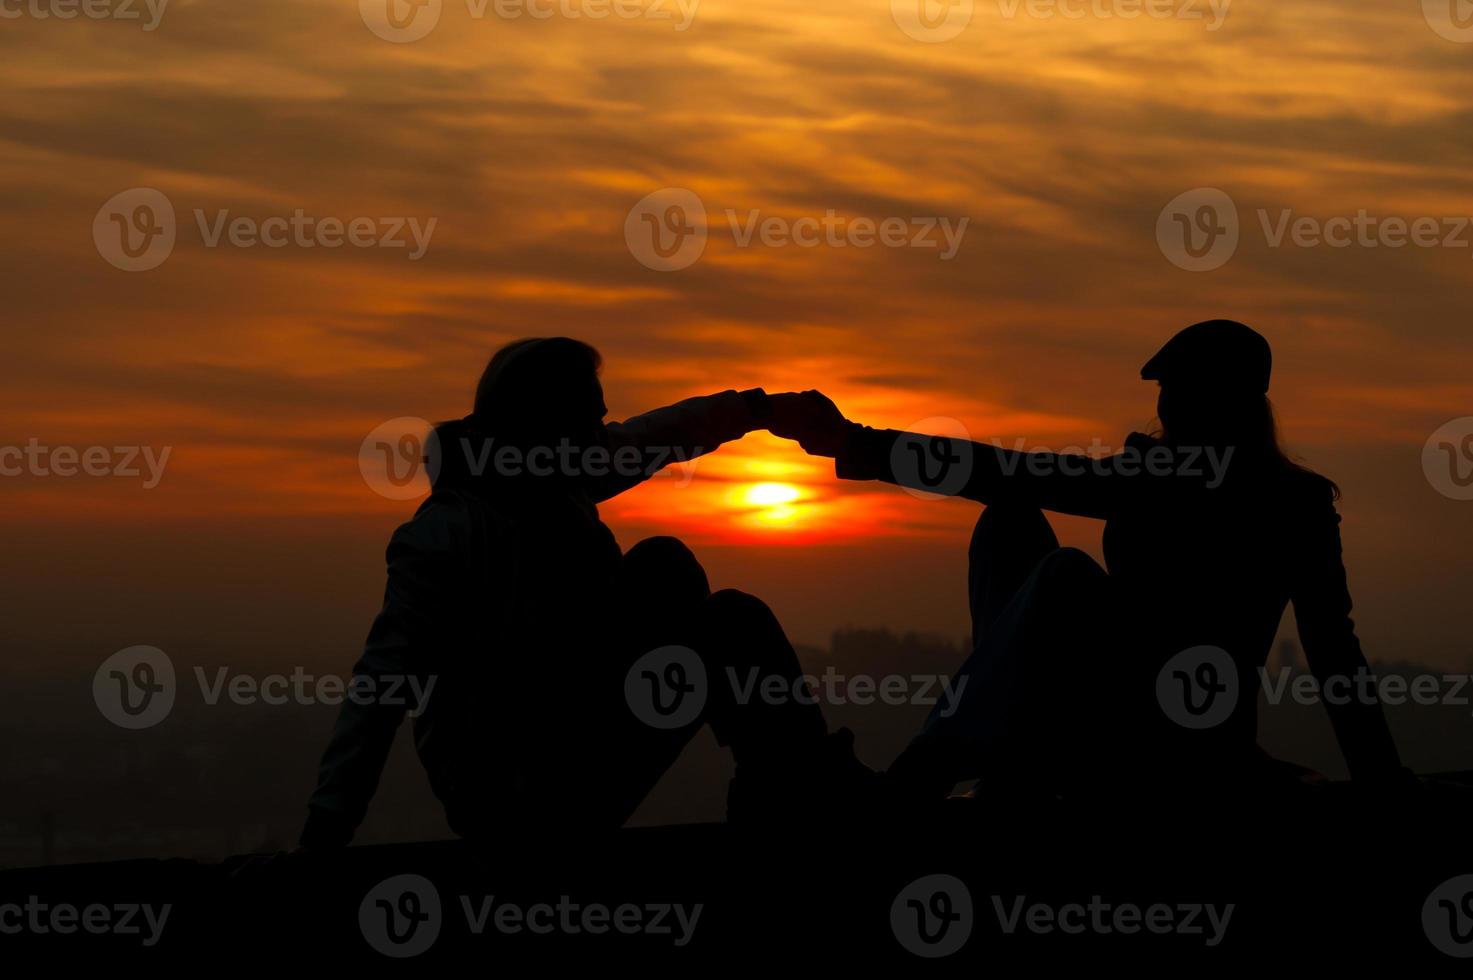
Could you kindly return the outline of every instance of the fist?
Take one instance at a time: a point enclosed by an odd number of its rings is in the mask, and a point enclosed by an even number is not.
[[[772,413],[769,429],[774,435],[797,441],[804,450],[813,455],[834,457],[838,455],[850,424],[832,401],[815,389],[797,393],[781,393],[770,396]]]

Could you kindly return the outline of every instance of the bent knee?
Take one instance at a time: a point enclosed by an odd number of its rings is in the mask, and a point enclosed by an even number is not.
[[[677,537],[664,535],[645,538],[634,545],[625,554],[626,561],[661,563],[698,562],[692,550]]]
[[[771,610],[763,600],[751,594],[735,589],[723,589],[711,594],[706,601],[706,607],[710,615],[720,621],[742,620],[773,617]]]
[[[709,595],[703,607],[703,619],[711,637],[720,640],[734,640],[745,644],[758,643],[783,632],[775,614],[768,604],[758,597],[736,589],[724,589]]]
[[[785,676],[798,673],[795,655],[774,612],[764,601],[748,593],[733,589],[724,589],[709,595],[702,608],[702,629],[699,646],[709,669],[758,667],[764,671],[775,671]]]
[[[704,569],[692,550],[677,538],[670,536],[656,536],[642,540],[628,550],[623,558],[623,568],[626,581],[637,590],[660,595],[668,599],[697,600],[705,598],[710,592],[709,581]]]
[[[1107,578],[1107,574],[1089,554],[1077,548],[1069,547],[1060,547],[1050,552],[1038,565],[1036,575],[1040,580],[1052,583],[1098,582]]]
[[[975,559],[983,554],[1001,550],[1013,552],[1021,548],[1035,553],[1057,547],[1057,541],[1052,528],[1043,510],[1034,504],[1009,501],[988,504],[976,520],[969,546],[969,554]]]

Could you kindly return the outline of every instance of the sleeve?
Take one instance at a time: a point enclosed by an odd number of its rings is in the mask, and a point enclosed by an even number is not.
[[[446,634],[456,589],[463,580],[461,550],[463,514],[450,505],[432,501],[395,532],[387,550],[387,583],[383,606],[373,623],[319,767],[317,786],[309,801],[309,816],[300,841],[306,847],[347,845],[365,814],[403,717],[417,707],[406,698],[406,692],[430,690],[431,677]],[[393,691],[393,699],[377,696]]]
[[[1321,686],[1330,719],[1353,780],[1391,781],[1402,778],[1404,771],[1378,699],[1371,672],[1356,635],[1351,617],[1352,604],[1342,553],[1339,516],[1334,505],[1332,491],[1325,486],[1323,499],[1317,503],[1300,542],[1291,592],[1300,638],[1310,670]]]
[[[958,496],[982,503],[1022,503],[1061,513],[1107,520],[1115,513],[1126,492],[1130,476],[1140,471],[1142,448],[1133,438],[1118,457],[1102,459],[1086,455],[1020,451],[949,437],[855,426],[836,460],[836,474],[840,479],[863,480],[877,479],[911,489],[947,496]]]
[[[729,390],[713,395],[690,398],[609,426],[611,463],[608,473],[593,480],[591,491],[595,502],[604,501],[637,485],[671,463],[688,461],[713,451],[726,442],[733,441],[762,426],[754,408],[760,401],[760,389],[744,392]]]

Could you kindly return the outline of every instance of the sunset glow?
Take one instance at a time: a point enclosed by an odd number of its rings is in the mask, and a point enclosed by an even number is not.
[[[748,507],[750,519],[761,525],[780,527],[789,526],[801,516],[801,506],[793,504],[803,496],[798,488],[789,484],[768,482],[749,485],[740,491],[740,498]]]
[[[788,484],[776,483],[761,483],[753,485],[746,489],[744,496],[747,503],[761,507],[771,507],[789,504],[800,497],[800,490]]]
[[[1275,399],[1292,449],[1340,479],[1364,618],[1393,637],[1439,631],[1442,655],[1459,648],[1442,582],[1471,560],[1467,536],[1450,536],[1415,462],[1429,433],[1473,404],[1468,248],[1305,248],[1268,242],[1261,217],[1473,215],[1473,159],[1451,133],[1466,119],[1468,46],[1430,31],[1419,5],[1356,1],[1234,5],[1224,21],[1009,16],[979,3],[969,28],[948,43],[921,44],[898,28],[887,1],[704,0],[685,31],[659,19],[477,18],[451,2],[431,35],[392,45],[365,28],[356,4],[329,0],[177,0],[153,33],[86,19],[9,19],[0,35],[0,75],[9,93],[0,150],[7,315],[12,376],[0,396],[15,438],[55,445],[173,447],[165,477],[150,490],[131,480],[5,478],[5,508],[42,555],[61,526],[91,541],[189,524],[193,540],[267,521],[352,525],[355,569],[376,565],[385,535],[420,502],[381,495],[359,473],[359,445],[386,420],[462,417],[490,351],[514,338],[562,332],[601,350],[610,419],[625,419],[681,398],[731,389],[824,389],[851,419],[890,427],[948,418],[974,437],[1038,447],[1113,445],[1153,420],[1155,388],[1138,380],[1139,365],[1176,329],[1207,316],[1232,316],[1257,326],[1275,345]],[[624,544],[658,532],[729,549],[732,561],[759,578],[778,548],[856,548],[829,566],[887,590],[879,549],[964,548],[976,507],[921,501],[892,488],[844,483],[794,444],[756,432],[599,506]],[[222,214],[259,221],[301,210],[315,219],[436,219],[425,249],[213,246],[205,233]],[[1155,229],[1166,202],[1197,187],[1219,187],[1238,204],[1242,236],[1234,258],[1216,271],[1190,273],[1164,258]],[[832,214],[841,222],[967,218],[966,234],[948,259],[936,248],[773,244],[745,237],[751,215],[791,224]],[[157,188],[175,208],[179,234],[166,263],[129,273],[105,262],[90,232],[101,205],[128,188]],[[708,241],[690,267],[660,272],[633,255],[624,224],[638,200],[672,186],[703,200]],[[815,605],[814,623],[867,611]],[[941,587],[919,574],[918,595]],[[271,529],[248,540],[287,541]]]

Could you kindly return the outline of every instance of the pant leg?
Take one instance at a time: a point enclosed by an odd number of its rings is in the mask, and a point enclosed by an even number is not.
[[[719,743],[730,748],[738,765],[777,766],[787,759],[808,757],[808,750],[822,741],[828,731],[822,713],[804,679],[802,668],[794,649],[773,612],[761,599],[736,590],[722,590],[708,598],[696,642],[706,668],[709,697],[706,716]],[[778,696],[763,695],[768,689]]]
[[[709,578],[694,553],[676,537],[658,536],[642,540],[626,551],[621,562],[617,601],[619,620],[605,655],[609,669],[592,679],[587,715],[577,727],[577,740],[584,745],[588,774],[582,790],[590,799],[589,822],[610,830],[623,825],[700,728],[700,720],[674,728],[655,727],[638,715],[629,701],[626,680],[644,655],[665,647],[693,648],[703,609],[710,596]]]
[[[1060,546],[1044,513],[1034,506],[997,502],[985,508],[975,524],[968,550],[968,597],[972,631],[972,654],[953,684],[976,685],[984,671],[976,655],[986,637],[1041,562]],[[953,773],[966,764],[964,759],[952,757],[960,748],[932,731],[942,723],[942,713],[960,710],[957,704],[941,703],[933,711],[919,735],[894,763],[889,772],[899,784],[909,784],[914,792],[929,795],[947,792],[961,777],[953,778]]]
[[[1060,548],[1046,554],[1002,609],[986,623],[982,637],[951,683],[958,696],[938,704],[916,738],[892,767],[892,774],[921,794],[945,793],[958,781],[985,775],[1012,780],[1073,780],[1082,762],[1095,757],[1098,746],[1088,740],[1105,738],[1096,717],[1107,708],[1109,677],[1107,576],[1095,561],[1078,549]]]
[[[804,758],[808,747],[822,741],[827,731],[819,706],[793,694],[802,690],[802,670],[795,652],[770,608],[758,598],[731,589],[710,594],[705,573],[691,551],[675,538],[653,538],[639,543],[626,554],[621,596],[629,627],[622,642],[621,675],[603,694],[610,706],[601,731],[588,733],[599,741],[593,787],[602,797],[603,823],[616,827],[628,819],[704,724],[710,724],[719,743],[730,748],[739,766],[767,767],[788,758]],[[705,679],[688,696],[702,699],[701,712],[688,722],[672,729],[654,726],[631,710],[624,685],[628,670],[647,652],[669,646],[689,648]],[[768,686],[785,692],[780,698],[764,698],[760,693]]]
[[[1006,606],[1045,557],[1059,548],[1057,537],[1042,510],[1033,506],[1002,503],[986,507],[975,525],[968,552],[968,594],[972,625],[972,644],[974,649]]]
[[[653,632],[674,626],[693,615],[710,594],[709,580],[696,555],[680,539],[670,536],[657,536],[641,540],[624,554],[621,563],[620,604],[631,616],[642,617],[636,626]]]

